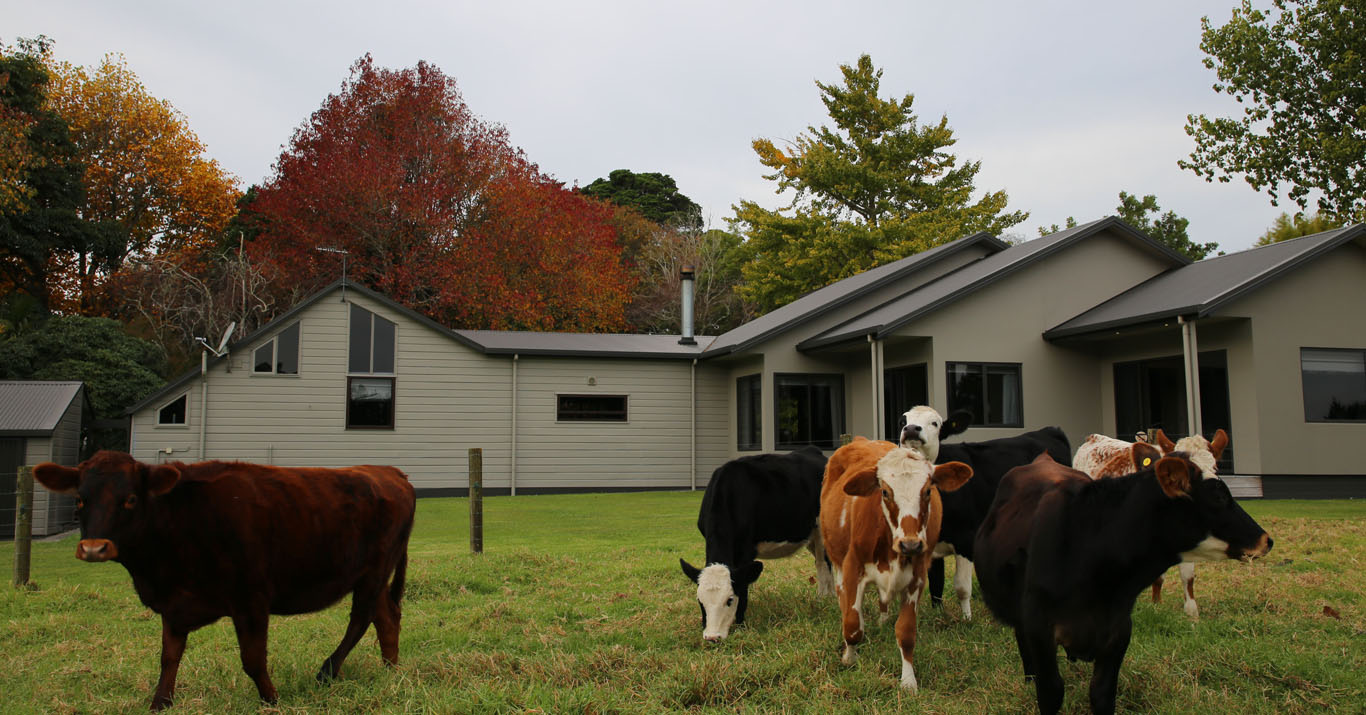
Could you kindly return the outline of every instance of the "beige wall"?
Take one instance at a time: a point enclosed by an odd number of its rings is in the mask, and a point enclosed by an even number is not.
[[[83,393],[79,391],[63,414],[50,437],[30,437],[25,440],[26,464],[30,466],[49,461],[68,466],[74,466],[79,463]],[[33,535],[46,536],[60,531],[68,520],[73,503],[71,497],[52,493],[35,481],[32,520]]]

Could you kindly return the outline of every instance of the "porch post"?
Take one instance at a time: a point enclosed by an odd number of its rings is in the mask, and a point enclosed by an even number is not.
[[[1182,334],[1186,403],[1189,434],[1202,434],[1199,393],[1199,362],[1195,323],[1184,316],[1178,316],[1178,322],[1181,326]]]

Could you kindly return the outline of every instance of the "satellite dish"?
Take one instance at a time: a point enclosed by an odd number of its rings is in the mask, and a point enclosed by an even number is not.
[[[214,352],[220,356],[224,353],[229,340],[235,329],[236,325],[235,321],[229,324],[225,330],[219,343],[217,348]]]

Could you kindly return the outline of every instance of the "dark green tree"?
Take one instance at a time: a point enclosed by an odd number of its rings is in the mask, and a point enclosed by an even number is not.
[[[1344,226],[1343,222],[1318,213],[1307,217],[1300,211],[1292,216],[1288,213],[1283,213],[1275,220],[1273,224],[1258,240],[1253,246],[1264,246],[1283,241],[1324,232]]]
[[[1117,208],[1117,215],[1127,223],[1142,231],[1150,237],[1192,260],[1201,260],[1218,249],[1218,242],[1196,243],[1189,238],[1187,231],[1189,220],[1179,216],[1171,211],[1162,212],[1154,195],[1146,195],[1141,198],[1120,190],[1119,195],[1120,203]]]
[[[616,205],[630,207],[657,224],[685,229],[700,229],[703,224],[701,207],[679,191],[673,178],[666,174],[652,172],[636,173],[626,169],[611,171],[607,179],[599,178],[580,189],[583,194],[608,201]]]
[[[1205,16],[1200,47],[1206,53],[1205,66],[1218,72],[1214,91],[1232,96],[1241,106],[1241,116],[1210,118],[1204,115],[1189,115],[1185,131],[1196,141],[1193,153],[1178,164],[1210,181],[1227,182],[1237,174],[1256,190],[1266,192],[1275,206],[1283,189],[1303,211],[1316,193],[1318,211],[1340,220],[1366,220],[1366,3],[1359,0],[1273,0],[1274,14],[1253,8],[1250,0],[1243,0],[1227,24],[1215,28]]]
[[[841,65],[843,84],[816,83],[834,126],[811,127],[783,150],[764,138],[752,143],[761,163],[774,172],[764,177],[777,183],[777,193],[793,191],[793,202],[783,210],[769,211],[750,201],[741,201],[732,220],[732,229],[746,237],[741,293],[763,313],[829,283],[979,231],[997,234],[1027,218],[1027,212],[1006,212],[1008,197],[1004,191],[989,192],[974,202],[974,180],[981,162],[960,162],[948,150],[956,141],[945,117],[921,126],[913,110],[914,95],[885,99],[878,96],[881,73],[864,54],[855,65]]]

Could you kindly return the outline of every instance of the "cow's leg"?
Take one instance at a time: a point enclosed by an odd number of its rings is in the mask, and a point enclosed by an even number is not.
[[[269,616],[268,606],[262,604],[234,614],[232,618],[238,641],[241,661],[244,671],[256,685],[260,699],[271,704],[277,702],[277,692],[269,676],[267,666],[267,640]]]
[[[812,554],[815,561],[817,592],[818,596],[831,596],[835,594],[835,584],[830,563],[825,551],[819,526],[812,533],[808,543],[808,549]]]
[[[1036,678],[1037,674],[1037,670],[1035,664],[1035,658],[1028,640],[1024,636],[1024,631],[1022,627],[1016,627],[1013,630],[1015,636],[1017,647],[1021,660],[1023,670],[1026,680],[1032,680]]]
[[[846,562],[842,570],[842,579],[839,597],[842,619],[842,632],[845,645],[841,658],[842,664],[853,665],[857,658],[856,646],[864,639],[862,610],[863,584],[863,569],[854,564]]]
[[[398,661],[398,651],[399,635],[401,628],[401,612],[399,604],[394,602],[387,590],[383,590],[380,595],[379,602],[375,610],[374,623],[383,661],[388,665],[396,665]]]
[[[1178,565],[1179,573],[1182,581],[1184,593],[1184,611],[1186,615],[1193,619],[1198,618],[1199,614],[1198,606],[1195,600],[1194,589],[1194,582],[1195,578],[1194,567],[1192,563],[1183,562]]]
[[[748,598],[749,584],[737,587],[736,591],[737,605],[736,616],[734,624],[738,626],[744,623],[748,602]]]
[[[1052,623],[1030,617],[1039,610],[1025,597],[1021,613],[1023,621],[1017,633],[1017,641],[1021,641],[1021,653],[1028,652],[1028,662],[1033,668],[1037,702],[1041,715],[1053,715],[1060,710],[1064,695],[1064,684],[1058,669],[1056,653],[1057,647]]]
[[[346,658],[376,617],[376,608],[383,585],[383,580],[372,579],[359,583],[352,594],[352,607],[347,629],[336,649],[323,663],[316,677],[321,682],[338,676]]]
[[[904,596],[895,629],[898,643],[902,658],[902,672],[900,684],[902,688],[912,691],[919,690],[913,666],[914,649],[917,635],[917,606],[920,593],[918,589],[908,589]]]
[[[1153,603],[1159,603],[1161,600],[1161,595],[1164,579],[1164,575],[1159,575],[1153,583],[1151,587],[1151,599]]]
[[[944,588],[945,572],[944,558],[932,558],[928,572],[928,579],[931,602],[932,606],[942,606],[942,596]]]
[[[974,571],[974,567],[971,561],[960,555],[955,555],[956,568],[954,582],[956,594],[959,600],[961,610],[964,620],[970,620],[972,615],[971,607],[972,580]]]
[[[1117,687],[1120,668],[1130,642],[1131,623],[1126,617],[1119,636],[1110,647],[1099,653],[1096,659],[1090,686],[1089,695],[1092,712],[1098,715],[1109,715],[1115,712]]]
[[[186,646],[188,631],[172,626],[163,615],[162,649],[160,663],[160,677],[150,706],[150,710],[160,710],[170,706],[173,700],[178,668]]]

